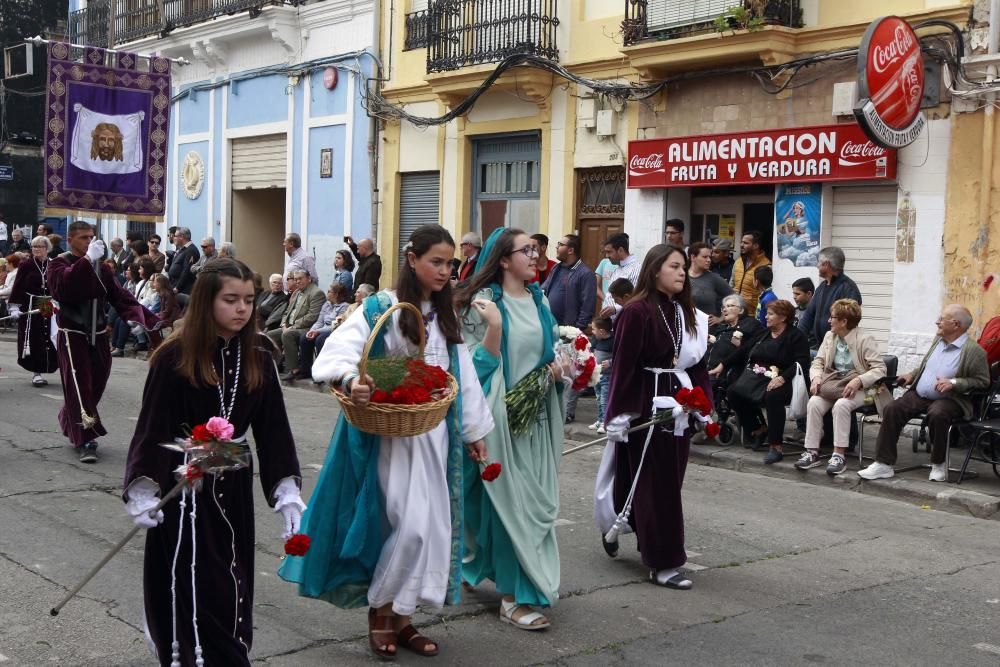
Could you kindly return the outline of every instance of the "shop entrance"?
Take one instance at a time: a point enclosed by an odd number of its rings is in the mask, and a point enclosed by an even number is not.
[[[285,256],[281,246],[286,230],[285,212],[286,202],[286,192],[284,188],[263,190],[241,189],[232,191],[232,223],[230,229],[230,240],[235,244],[238,259],[266,278],[272,273],[282,273]]]
[[[762,239],[761,245],[767,257],[773,260],[774,208],[774,203],[744,203],[743,208],[743,223],[741,236],[754,231],[759,231]]]

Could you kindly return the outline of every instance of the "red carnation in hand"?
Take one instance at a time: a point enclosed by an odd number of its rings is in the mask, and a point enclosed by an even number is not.
[[[293,534],[286,542],[284,546],[284,550],[287,555],[294,556],[302,556],[306,554],[310,547],[311,543],[311,539],[308,535],[302,534]]]
[[[485,466],[481,474],[481,477],[484,481],[489,482],[493,481],[500,476],[502,468],[500,462],[495,462]]]
[[[691,394],[691,390],[682,386],[677,392],[675,396],[675,400],[682,405],[686,405],[690,399]]]
[[[721,426],[716,422],[708,422],[705,426],[705,430],[706,436],[710,438],[714,438],[718,436],[721,431]]]
[[[209,442],[214,440],[214,436],[205,425],[196,425],[192,431],[191,437],[192,441],[199,442]]]

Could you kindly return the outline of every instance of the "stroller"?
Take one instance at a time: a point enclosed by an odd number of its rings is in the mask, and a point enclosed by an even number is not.
[[[731,371],[725,370],[717,377],[711,378],[711,384],[720,431],[715,439],[720,445],[727,446],[734,442],[741,432],[738,419],[728,404],[726,392],[728,385],[732,380]]]

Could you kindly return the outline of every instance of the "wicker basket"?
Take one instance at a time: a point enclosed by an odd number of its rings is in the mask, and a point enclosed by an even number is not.
[[[428,403],[412,405],[377,403],[369,403],[363,407],[356,406],[349,396],[335,388],[331,390],[341,406],[347,420],[358,430],[374,435],[394,437],[406,437],[420,435],[433,429],[444,419],[451,404],[455,400],[459,388],[457,380],[448,373],[448,392],[445,397]],[[423,358],[426,339],[422,313],[412,304],[401,302],[390,307],[376,322],[364,348],[359,366],[359,376],[363,378],[366,373],[369,353],[380,329],[390,320],[393,312],[399,309],[408,309],[414,313],[420,326],[419,358]]]

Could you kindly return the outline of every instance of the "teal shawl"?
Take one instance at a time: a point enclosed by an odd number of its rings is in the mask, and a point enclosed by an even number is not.
[[[554,359],[555,343],[555,334],[558,324],[544,300],[544,294],[536,281],[527,285],[537,309],[543,336],[543,353],[535,368],[551,363]],[[503,360],[504,378],[507,390],[512,389],[506,343],[509,337],[509,317],[503,301],[503,289],[498,283],[490,283],[488,288],[491,292],[491,300],[497,305],[502,317],[502,334],[501,355]],[[499,364],[500,360],[480,346],[472,356],[478,377],[484,392],[489,393],[492,378]],[[498,239],[507,230],[500,226],[488,238],[480,252],[481,260],[476,263],[475,272],[480,273],[483,268],[490,264],[489,257],[495,250]],[[561,391],[561,382],[557,388]]]
[[[312,538],[310,549],[304,557],[287,557],[277,571],[284,580],[299,584],[299,595],[325,600],[341,608],[354,608],[368,605],[367,592],[385,540],[382,530],[383,507],[378,478],[380,437],[362,432],[351,426],[342,413],[337,422],[323,467],[299,530]],[[461,570],[464,553],[463,502],[463,474],[464,446],[461,435],[462,396],[460,391],[447,414],[449,442],[447,475],[452,523],[450,572],[446,602],[457,605],[460,601]],[[363,303],[364,315],[370,327],[392,304],[383,292],[366,298]],[[450,372],[461,382],[457,346],[449,343]],[[385,355],[383,329],[373,343],[371,357],[379,357]]]
[[[555,335],[558,325],[548,306],[544,302],[542,290],[537,283],[530,283],[526,287],[531,294],[537,309],[543,335],[543,349],[542,354],[535,368],[539,368],[552,362],[555,356]],[[502,318],[502,333],[501,356],[503,360],[504,380],[508,391],[513,387],[510,375],[510,366],[506,342],[509,337],[509,317],[503,301],[503,291],[500,285],[493,283],[488,286],[491,291],[491,299],[497,306]],[[499,364],[499,359],[487,351],[480,345],[472,356],[479,380],[485,392],[489,392],[491,380]]]

